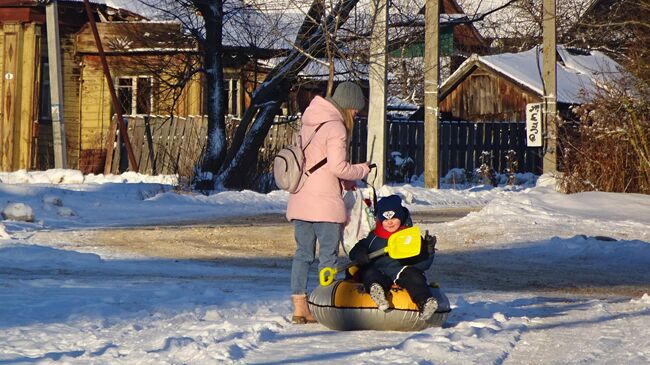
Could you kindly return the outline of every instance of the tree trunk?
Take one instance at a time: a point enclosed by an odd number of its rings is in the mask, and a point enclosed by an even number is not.
[[[223,92],[224,83],[223,78],[222,45],[223,0],[214,1],[196,1],[196,6],[203,16],[205,31],[205,40],[202,45],[204,49],[203,56],[205,75],[207,101],[206,112],[208,119],[208,137],[207,146],[202,166],[204,171],[217,172],[223,163],[226,152],[225,114],[226,114]]]
[[[308,15],[304,21],[297,39],[297,45],[300,50],[294,50],[278,65],[269,73],[260,87],[253,94],[250,107],[246,111],[237,130],[217,180],[217,184],[229,188],[237,189],[245,187],[246,179],[249,175],[250,169],[254,168],[258,152],[265,138],[282,103],[286,99],[291,87],[296,81],[298,73],[308,64],[309,60],[305,53],[314,54],[314,51],[322,49],[326,40],[326,32],[331,32],[345,23],[349,16],[350,11],[356,6],[358,0],[341,0],[323,23],[328,25],[326,30],[313,23]],[[309,14],[315,14],[322,11],[319,0],[312,3]],[[252,120],[253,124],[248,128]]]

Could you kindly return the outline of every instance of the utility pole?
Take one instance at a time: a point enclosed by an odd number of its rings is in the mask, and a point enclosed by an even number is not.
[[[387,42],[388,0],[375,0],[371,2],[372,4],[372,10],[375,17],[370,44],[369,84],[370,88],[369,99],[368,127],[367,146],[369,152],[368,159],[376,164],[377,175],[374,181],[371,181],[372,185],[380,187],[384,185],[385,181],[386,163],[386,151],[387,147],[386,138],[386,99],[387,71],[386,67],[387,61]]]
[[[542,13],[543,19],[543,54],[542,67],[544,91],[543,110],[543,126],[545,130],[543,153],[543,173],[557,173],[557,103],[556,48],[556,5],[555,0],[544,0]]]
[[[439,125],[439,102],[438,98],[439,82],[439,32],[440,0],[426,0],[425,11],[425,25],[424,80],[424,169],[425,188],[439,188],[439,145],[438,141]]]
[[[46,22],[48,53],[48,58],[50,85],[51,109],[51,113],[53,133],[53,147],[55,168],[67,168],[67,151],[65,130],[64,123],[63,93],[60,46],[57,0],[50,0],[46,6]]]
[[[84,0],[84,4],[89,23],[95,40],[106,81],[108,85],[108,89],[111,97],[111,100],[117,119],[118,130],[126,148],[131,171],[138,172],[138,165],[136,160],[134,154],[127,131],[126,124],[123,117],[111,74],[98,30],[90,4],[89,0]],[[109,136],[109,138],[113,138],[115,136]]]

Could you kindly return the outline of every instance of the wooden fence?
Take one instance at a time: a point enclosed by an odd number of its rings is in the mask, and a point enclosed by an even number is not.
[[[478,122],[456,121],[442,121],[440,125],[439,135],[440,171],[443,175],[452,168],[459,167],[468,170],[478,168],[481,164],[481,154],[485,151],[489,153],[491,158],[490,165],[497,173],[504,173],[508,167],[506,158],[510,150],[514,151],[518,167],[516,172],[530,172],[541,175],[542,165],[541,148],[530,148],[526,146],[526,127],[525,122]]]
[[[541,148],[526,148],[525,122],[478,122],[456,121],[441,121],[439,128],[439,171],[443,175],[453,168],[463,168],[468,171],[478,168],[481,164],[481,156],[485,150],[491,157],[490,165],[496,172],[503,173],[507,167],[506,156],[510,150],[515,151],[518,165],[516,172],[532,172],[540,175],[542,169]],[[424,172],[424,122],[392,117],[388,118],[387,129],[387,153],[399,152],[403,159],[409,158],[413,161],[412,172],[419,175]],[[366,160],[372,146],[367,146],[367,119],[358,119],[355,124],[352,136],[351,147],[351,157],[353,162],[361,162]],[[399,177],[393,171],[389,171],[388,176],[389,181]],[[389,169],[391,162],[390,154],[387,158]]]
[[[200,161],[204,153],[207,140],[207,116],[174,117],[172,120],[169,116],[125,116],[128,134],[138,166],[138,172],[145,174],[178,174],[182,176],[192,176],[192,170]],[[299,130],[299,122],[296,118],[276,117],[258,156],[258,168],[267,169],[273,157],[279,150],[291,142],[293,135]],[[108,143],[105,173],[111,173],[116,174],[127,171],[129,163],[125,145],[117,134],[114,120],[111,128],[113,135],[118,137]],[[227,116],[226,121],[226,132],[228,145],[230,144],[234,132],[240,121],[237,117]]]
[[[138,172],[151,175],[162,174],[178,174],[184,176],[192,176],[192,171],[202,156],[206,146],[207,138],[207,118],[203,116],[190,116],[186,118],[176,116],[172,118],[168,116],[125,116],[129,138],[138,167]],[[128,158],[125,146],[118,133],[117,138],[108,142],[104,173],[118,174],[127,170],[128,166]],[[115,117],[111,125],[112,135],[116,135]]]
[[[525,122],[487,122],[441,121],[439,132],[439,171],[443,175],[453,168],[463,168],[468,171],[478,168],[481,164],[481,156],[484,151],[489,153],[491,166],[497,173],[503,173],[508,168],[506,157],[509,150],[514,150],[518,166],[516,172],[530,172],[541,174],[542,167],[541,148],[526,148]],[[178,117],[147,116],[143,117],[127,117],[126,121],[129,135],[140,172],[147,174],[183,174],[188,177],[204,153],[207,137],[207,117],[201,116],[184,118]],[[421,175],[424,170],[424,121],[411,121],[404,118],[390,117],[387,124],[387,153],[400,152],[402,159],[411,159],[407,172],[395,173],[394,159],[388,154],[388,181],[394,181],[414,174]],[[260,149],[258,159],[258,171],[268,171],[273,157],[281,148],[289,144],[299,129],[299,121],[295,118],[277,117]],[[373,146],[367,144],[367,120],[360,118],[355,121],[352,133],[350,152],[352,162],[362,162],[372,157]],[[122,148],[108,148],[106,167],[110,173],[119,173],[127,170],[128,160],[124,146],[119,139],[114,145]],[[238,119],[230,117],[227,121],[227,136],[229,143],[235,128],[239,123]]]

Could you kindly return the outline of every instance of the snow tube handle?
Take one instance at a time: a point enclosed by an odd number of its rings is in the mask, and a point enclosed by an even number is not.
[[[329,267],[325,267],[320,271],[319,276],[320,285],[325,286],[332,284],[338,271],[336,268]]]
[[[345,271],[353,266],[358,265],[355,261],[353,261],[341,268],[325,267],[319,271],[319,279],[320,285],[325,286],[332,284],[335,279],[336,273]],[[388,252],[388,247],[371,252],[368,256],[369,259],[373,259],[382,255]]]

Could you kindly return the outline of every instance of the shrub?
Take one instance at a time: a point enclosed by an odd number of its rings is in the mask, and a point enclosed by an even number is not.
[[[587,191],[600,191],[650,194],[650,88],[647,83],[637,81],[633,88],[629,82],[621,82],[603,87],[590,97],[591,101],[575,108],[580,121],[571,133],[563,135],[563,150],[564,175],[561,179],[562,186],[567,193]]]

